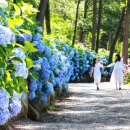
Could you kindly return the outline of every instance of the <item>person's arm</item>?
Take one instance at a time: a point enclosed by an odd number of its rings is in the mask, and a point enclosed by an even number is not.
[[[104,67],[100,62],[100,68],[104,68]]]
[[[107,68],[114,66],[115,64],[116,63],[112,63],[107,66],[105,67],[109,67]]]
[[[94,71],[94,67],[93,66],[90,74],[91,79],[92,77],[92,75]]]

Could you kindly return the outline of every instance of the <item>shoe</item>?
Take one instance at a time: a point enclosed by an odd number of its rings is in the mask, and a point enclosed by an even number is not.
[[[97,90],[99,90],[99,87],[97,87]]]
[[[118,89],[121,90],[121,88]]]

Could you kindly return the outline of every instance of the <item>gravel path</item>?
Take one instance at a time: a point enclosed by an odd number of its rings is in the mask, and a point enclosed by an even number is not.
[[[100,86],[100,91],[96,91],[95,86],[94,84],[89,84],[85,83],[87,84],[70,84],[70,90],[73,94],[68,98],[63,101],[60,101],[55,104],[59,107],[58,111],[49,111],[48,114],[43,114],[43,117],[40,122],[36,122],[28,120],[25,120],[19,121],[13,124],[13,130],[130,130],[130,87],[126,86],[121,87],[124,89],[120,90],[117,90],[108,83],[101,83]]]

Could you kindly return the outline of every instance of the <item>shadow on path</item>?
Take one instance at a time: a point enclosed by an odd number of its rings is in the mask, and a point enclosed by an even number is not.
[[[78,129],[85,130],[130,130],[130,88],[123,86],[123,90],[119,91],[114,88],[107,83],[102,83],[100,86],[101,90],[96,92],[94,84],[83,84],[79,83],[81,84],[70,84],[70,89],[74,94],[62,102],[58,102],[56,103],[57,107],[59,107],[58,111],[50,111],[42,116],[42,119],[38,122],[34,122],[29,120],[25,120],[19,121],[14,124],[13,125],[15,130],[80,130]]]

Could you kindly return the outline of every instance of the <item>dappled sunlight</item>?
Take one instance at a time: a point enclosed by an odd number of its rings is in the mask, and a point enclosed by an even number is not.
[[[74,89],[76,85],[71,83],[70,88],[73,93],[72,95],[64,100],[64,102],[56,102],[56,105],[60,107],[61,108],[56,111],[55,111],[50,110],[44,118],[44,114],[40,122],[35,122],[29,121],[29,123],[23,121],[22,123],[16,123],[15,128],[24,130],[52,130],[50,129],[57,130],[62,130],[66,129],[73,130],[77,130],[81,129],[86,130],[112,130],[117,129],[126,130],[130,130],[130,124],[129,126],[130,120],[130,92],[127,86],[126,87],[124,86],[121,88],[125,89],[120,91],[109,85],[109,83],[101,83],[100,86],[101,90],[99,91],[93,89],[94,84],[82,84],[84,85],[80,84],[78,85],[78,89]],[[103,89],[104,85],[105,84],[105,89]],[[86,86],[91,86],[92,85],[92,87],[88,87]]]

